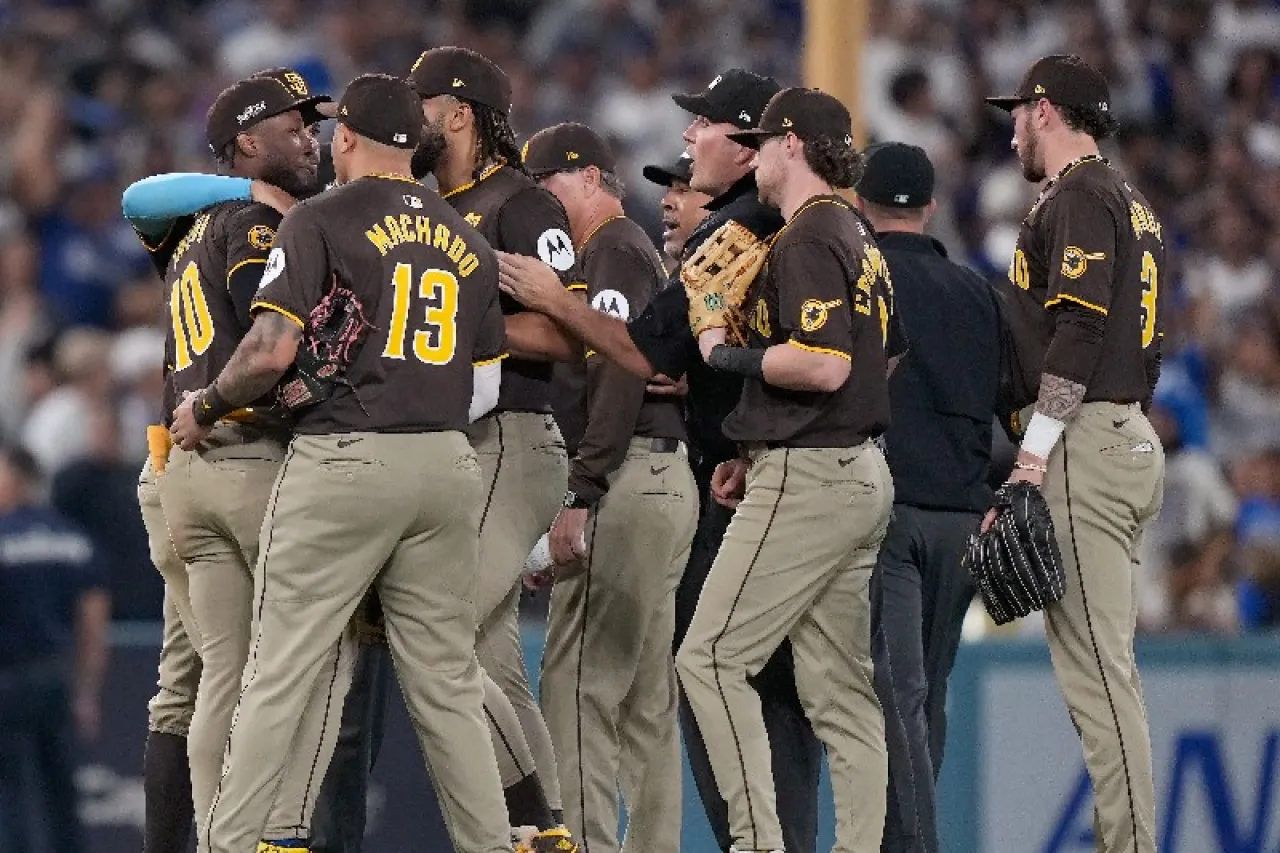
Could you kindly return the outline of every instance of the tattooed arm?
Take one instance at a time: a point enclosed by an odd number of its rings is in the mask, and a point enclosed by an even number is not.
[[[216,380],[208,387],[187,397],[174,413],[174,421],[170,431],[175,443],[185,450],[193,450],[205,439],[216,421],[267,393],[279,380],[294,361],[302,330],[293,320],[275,311],[261,309],[256,315],[252,327]]]
[[[255,317],[253,326],[213,384],[214,390],[234,409],[257,399],[271,390],[294,361],[302,330],[294,321],[275,311],[260,310]]]
[[[1035,411],[1062,422],[1069,422],[1074,419],[1083,403],[1086,390],[1085,385],[1046,372],[1042,377]]]

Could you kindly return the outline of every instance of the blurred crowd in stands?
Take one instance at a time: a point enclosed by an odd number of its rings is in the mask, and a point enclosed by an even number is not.
[[[133,180],[159,172],[212,170],[203,132],[205,110],[223,86],[260,68],[287,64],[303,72],[313,90],[337,94],[356,73],[375,70],[404,74],[425,46],[456,43],[482,51],[506,69],[515,85],[513,123],[522,137],[558,120],[583,120],[612,136],[625,162],[629,213],[658,236],[657,188],[642,181],[640,167],[674,158],[689,120],[668,94],[701,89],[719,70],[736,65],[774,75],[785,85],[800,84],[803,0],[0,0],[0,439],[25,445],[43,467],[51,502],[90,533],[108,561],[116,619],[158,619],[162,586],[149,561],[134,491],[146,450],[144,427],[159,416],[165,294],[120,210],[120,192]],[[863,129],[868,140],[896,139],[922,145],[937,165],[941,213],[932,229],[956,258],[992,276],[1004,276],[1018,226],[1037,190],[1023,181],[1009,146],[1009,119],[981,104],[982,95],[1012,90],[1030,61],[1049,52],[1077,52],[1106,72],[1123,132],[1105,152],[1152,199],[1173,252],[1161,279],[1167,333],[1163,374],[1153,414],[1168,454],[1164,511],[1144,541],[1139,579],[1141,623],[1146,631],[1248,632],[1280,625],[1280,85],[1280,7],[1275,0],[877,0],[862,60]]]

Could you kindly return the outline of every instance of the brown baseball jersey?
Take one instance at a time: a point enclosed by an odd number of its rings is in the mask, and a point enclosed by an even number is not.
[[[150,242],[139,234],[158,273],[164,278],[168,292],[166,319],[164,414],[166,425],[183,392],[194,392],[211,384],[231,357],[250,325],[248,308],[271,249],[282,215],[268,206],[254,202],[235,201],[216,204],[196,214],[176,219],[159,242]],[[271,399],[264,398],[250,405],[270,405]]]
[[[1036,401],[1042,373],[1047,372],[1086,386],[1085,402],[1145,403],[1151,398],[1158,369],[1162,337],[1159,277],[1165,261],[1162,226],[1145,197],[1099,157],[1088,157],[1069,165],[1047,186],[1023,222],[1009,271],[1009,286],[1002,286],[1016,358],[1012,406],[1019,409]]]
[[[367,175],[295,206],[284,219],[252,308],[279,312],[307,331],[311,315],[339,284],[353,292],[370,327],[357,346],[344,378],[330,398],[297,413],[296,432],[308,434],[351,432],[427,432],[465,428],[473,387],[473,366],[505,357],[505,333],[498,301],[496,257],[484,238],[433,192],[408,178]]]
[[[685,439],[685,430],[679,401],[645,394],[645,381],[631,375],[593,350],[586,353],[586,388],[580,404],[585,410],[586,429],[570,466],[568,486],[577,496],[593,503],[608,491],[608,476],[623,463],[632,436]],[[626,322],[642,311],[667,280],[658,252],[641,227],[622,215],[605,221],[582,241],[581,267],[593,308]]]
[[[890,422],[886,371],[888,355],[897,355],[900,348],[894,328],[892,287],[887,266],[875,243],[871,228],[840,196],[818,196],[805,203],[773,240],[765,266],[745,301],[749,325],[748,346],[758,349],[783,344],[848,359],[852,366],[847,380],[835,393],[783,389],[758,379],[747,379],[738,405],[724,423],[725,436],[740,442],[761,442],[778,447],[850,447],[881,434]]]
[[[557,199],[522,172],[504,165],[489,167],[475,180],[441,196],[497,250],[538,258],[553,268],[567,287],[581,286],[577,271],[577,261],[566,213]],[[496,411],[551,412],[551,363],[510,358],[504,362],[502,384]],[[528,310],[503,293],[499,303],[504,316]]]

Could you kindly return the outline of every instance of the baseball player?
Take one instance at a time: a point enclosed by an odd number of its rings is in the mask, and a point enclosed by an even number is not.
[[[500,255],[501,287],[528,307],[547,314],[594,349],[639,378],[667,377],[687,380],[686,416],[693,470],[701,495],[698,527],[676,599],[676,646],[683,638],[733,510],[713,501],[709,485],[716,465],[737,455],[735,444],[724,437],[721,426],[740,398],[743,377],[706,367],[689,326],[689,301],[679,276],[696,268],[695,257],[729,226],[742,229],[755,241],[767,239],[784,224],[777,210],[759,202],[752,151],[728,137],[732,132],[752,127],[778,86],[777,81],[740,69],[728,69],[700,93],[673,95],[678,104],[696,116],[684,136],[694,163],[689,178],[692,189],[713,195],[708,215],[685,242],[681,268],[672,273],[672,282],[629,324],[569,297],[544,265],[527,258]],[[790,644],[785,641],[751,682],[760,699],[771,750],[786,849],[795,853],[813,853],[817,839],[817,794],[823,752],[797,697]],[[732,845],[726,804],[719,793],[698,726],[682,693],[681,726],[695,784],[719,846],[726,852]]]
[[[543,705],[559,759],[566,823],[588,852],[601,853],[618,849],[619,789],[629,808],[626,844],[640,850],[678,851],[680,838],[681,768],[677,716],[677,686],[671,648],[674,626],[674,597],[696,522],[696,488],[689,468],[679,401],[669,397],[646,397],[645,383],[593,352],[586,353],[585,432],[570,466],[567,491],[548,538],[552,557],[558,566],[549,615],[542,676]],[[623,214],[621,185],[612,152],[601,137],[583,124],[565,123],[543,130],[530,139],[524,160],[528,172],[564,204],[592,307],[625,321],[647,304],[666,281],[660,258],[643,230]]]
[[[1010,270],[1006,304],[1016,359],[1012,406],[1025,407],[1016,425],[1025,426],[1012,478],[1041,487],[1051,513],[1066,576],[1065,596],[1045,609],[1048,640],[1057,677],[1082,743],[1096,803],[1097,849],[1117,853],[1153,853],[1156,849],[1152,761],[1146,712],[1133,647],[1136,614],[1132,570],[1142,529],[1157,515],[1162,499],[1164,459],[1161,443],[1144,413],[1158,378],[1162,340],[1160,276],[1166,268],[1162,226],[1145,197],[1098,154],[1097,141],[1115,132],[1108,87],[1104,76],[1076,56],[1053,55],[1034,63],[1014,95],[987,100],[1014,115],[1013,147],[1029,182],[1050,178],[1022,224]]]
[[[494,411],[468,428],[485,478],[486,500],[481,522],[478,654],[483,668],[506,696],[518,719],[518,727],[505,723],[510,714],[496,701],[486,701],[514,827],[529,825],[555,833],[536,843],[559,843],[562,805],[552,741],[538,704],[530,691],[519,638],[518,607],[521,589],[519,578],[525,557],[555,519],[568,475],[564,440],[551,413],[551,367],[546,357],[571,351],[569,341],[546,317],[530,312],[504,296],[502,303],[511,358],[503,363],[502,394]],[[564,285],[580,288],[575,251],[564,209],[558,200],[525,174],[508,120],[512,86],[503,71],[482,55],[457,47],[440,47],[422,53],[407,78],[421,99],[426,124],[423,140],[414,157],[414,176],[435,175],[442,197],[498,250],[538,258],[555,270]],[[539,807],[544,795],[550,814]]]
[[[678,268],[685,245],[692,233],[710,213],[705,206],[713,200],[709,194],[692,189],[689,185],[692,169],[692,158],[685,150],[669,165],[645,165],[642,170],[643,178],[666,189],[660,201],[661,220],[663,228],[662,248],[666,259],[668,272],[674,272]]]
[[[206,850],[245,853],[262,837],[269,806],[291,752],[306,748],[322,770],[330,756],[300,738],[299,719],[311,694],[340,700],[346,686],[329,674],[328,657],[349,658],[353,652],[348,621],[370,587],[376,585],[385,617],[387,638],[456,849],[463,851],[511,851],[496,763],[487,744],[480,671],[474,653],[477,531],[483,497],[478,465],[461,427],[496,403],[504,345],[493,255],[477,232],[409,175],[409,161],[423,129],[418,99],[403,81],[384,75],[365,75],[352,82],[338,105],[319,105],[340,120],[331,146],[339,187],[296,206],[284,219],[253,303],[254,325],[217,380],[191,397],[175,413],[173,432],[180,447],[196,447],[217,420],[275,386],[291,367],[280,396],[294,411],[295,431],[263,525],[252,647],[219,788],[210,812]]]
[[[745,456],[720,464],[711,483],[717,500],[737,505],[676,661],[680,677],[704,736],[721,793],[728,803],[734,850],[782,850],[767,735],[758,699],[746,680],[761,669],[785,637],[791,637],[798,693],[814,729],[827,748],[837,818],[834,851],[878,852],[884,823],[887,776],[882,713],[873,688],[870,652],[869,580],[891,513],[893,486],[883,455],[873,441],[889,422],[886,346],[893,302],[887,270],[867,224],[833,190],[854,185],[861,161],[852,146],[850,114],[838,100],[812,89],[785,89],[769,101],[757,129],[730,134],[732,140],[758,147],[756,178],[762,200],[779,208],[787,223],[772,242],[766,266],[743,304],[750,326],[748,347],[727,346],[725,324],[699,292],[690,292],[690,316],[709,366],[746,376],[740,403],[724,424],[726,436],[741,443]]]
[[[947,259],[945,246],[923,232],[938,204],[933,198],[934,168],[924,150],[914,146],[889,141],[863,151],[865,169],[857,185],[855,204],[872,226],[893,280],[895,305],[911,345],[911,353],[893,373],[890,382],[891,424],[885,435],[886,458],[895,483],[894,514],[881,550],[871,587],[874,679],[885,714],[890,783],[883,853],[936,853],[939,848],[935,812],[935,781],[941,766],[945,735],[947,682],[961,637],[962,624],[975,591],[971,575],[961,564],[967,541],[993,500],[987,481],[999,382],[1001,342],[995,291],[982,276]]]
[[[198,636],[201,672],[188,740],[193,800],[199,835],[215,788],[248,649],[259,530],[288,434],[278,420],[262,413],[271,403],[265,397],[216,428],[197,450],[156,454],[166,473],[156,478],[165,522],[176,556],[185,563],[192,625],[186,632]],[[193,216],[172,218],[158,244],[150,244],[157,267],[171,284],[167,353],[172,391],[189,393],[205,386],[226,362],[249,326],[248,305],[262,272],[281,213],[261,203],[237,201],[214,204]],[[296,194],[311,191],[319,159],[309,127],[321,118],[313,109],[328,96],[312,96],[299,74],[282,69],[276,76],[251,77],[226,90],[210,109],[206,134],[222,168],[241,178],[261,178]],[[306,823],[318,785],[313,768],[299,765],[287,777],[272,818],[271,837],[306,837]],[[167,220],[154,209],[155,188],[136,184],[125,197],[126,214],[140,227]],[[329,708],[312,708],[304,723],[316,736],[335,727],[325,724]]]

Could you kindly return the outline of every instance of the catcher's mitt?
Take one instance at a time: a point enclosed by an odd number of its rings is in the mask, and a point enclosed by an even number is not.
[[[336,384],[349,384],[342,375],[351,362],[371,325],[364,316],[362,305],[352,290],[342,286],[335,273],[330,291],[311,312],[294,363],[278,385],[277,396],[280,404],[289,411],[305,408],[330,397]]]
[[[995,496],[996,520],[987,533],[970,536],[963,564],[973,576],[989,615],[997,625],[1003,625],[1061,599],[1065,591],[1064,569],[1049,508],[1038,488],[1026,482],[1014,482],[1003,485]]]
[[[682,265],[680,276],[688,294],[690,325],[695,338],[703,331],[713,328],[726,328],[730,345],[745,345],[745,317],[741,306],[768,253],[768,245],[757,239],[750,230],[736,222],[728,221],[712,234]]]

